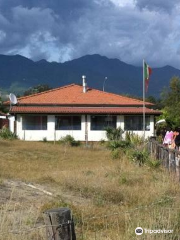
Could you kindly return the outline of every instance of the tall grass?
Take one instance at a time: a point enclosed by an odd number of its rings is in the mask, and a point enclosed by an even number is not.
[[[179,230],[180,215],[179,208],[180,199],[179,198],[180,190],[179,183],[175,181],[171,175],[162,168],[153,168],[148,165],[142,165],[141,167],[128,159],[127,155],[122,150],[118,159],[112,160],[110,151],[104,148],[95,148],[91,149],[81,146],[76,148],[70,147],[64,151],[64,146],[57,144],[38,142],[39,143],[16,141],[11,142],[9,141],[0,141],[0,178],[4,181],[6,180],[30,182],[34,184],[40,184],[49,191],[53,192],[54,196],[51,200],[42,197],[40,202],[38,202],[38,209],[32,208],[32,212],[27,213],[27,207],[25,199],[19,206],[20,199],[17,198],[18,211],[15,207],[13,211],[5,210],[5,205],[2,203],[0,219],[4,219],[1,223],[1,229],[11,230],[16,219],[12,217],[22,208],[22,213],[26,213],[34,224],[38,224],[37,217],[42,220],[42,212],[49,208],[64,206],[69,206],[73,211],[75,216],[77,232],[80,240],[83,232],[84,239],[125,239],[136,239],[135,228],[139,226],[149,229],[157,228],[159,229],[166,228],[175,230],[174,237]],[[34,238],[29,234],[24,238],[25,240],[36,239],[40,240],[45,238],[44,232],[38,232]],[[163,239],[164,235],[160,236],[150,235],[146,239]],[[35,197],[31,197],[31,205],[35,205],[39,199]],[[21,227],[26,227],[26,221],[20,219]],[[7,239],[20,240],[23,238],[11,238],[12,233]],[[178,239],[168,235],[165,239]],[[30,198],[25,190],[26,198]],[[150,205],[154,202],[158,204]],[[120,213],[114,215],[111,213]],[[142,208],[136,209],[137,206]],[[3,240],[7,238],[0,238]]]

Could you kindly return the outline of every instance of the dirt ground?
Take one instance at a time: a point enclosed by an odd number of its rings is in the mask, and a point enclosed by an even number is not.
[[[4,206],[3,205],[8,203],[15,204],[22,204],[27,206],[32,204],[37,206],[49,201],[56,199],[57,200],[62,200],[62,199],[68,203],[72,203],[74,205],[85,205],[90,203],[90,200],[82,198],[79,196],[73,195],[73,194],[69,192],[65,192],[59,187],[54,187],[46,185],[34,184],[26,183],[21,181],[3,180],[3,182],[0,186],[0,206]]]
[[[0,223],[0,240],[5,240],[8,235],[8,239],[16,239],[15,237],[19,235],[15,233],[23,230],[21,229],[32,229],[44,225],[43,212],[43,207],[48,208],[48,204],[54,201],[60,202],[63,199],[64,202],[75,205],[88,205],[90,200],[75,196],[68,192],[63,192],[60,188],[56,187],[52,187],[45,185],[33,184],[28,184],[20,181],[4,180],[0,185],[0,219],[2,223],[3,227],[2,228]],[[45,228],[43,229],[35,229],[34,232],[38,235],[37,239],[44,239],[46,234],[45,233]],[[12,231],[12,232],[16,234],[8,234]],[[27,239],[32,239],[29,237],[27,236]],[[21,237],[20,239],[24,237],[20,235]],[[51,208],[51,204],[49,207]]]
[[[48,200],[52,198],[53,197],[49,196],[41,191],[32,188],[25,185],[25,183],[18,181],[4,180],[2,184],[0,186],[0,193],[1,191],[0,200],[0,205],[3,205],[11,202],[11,204],[23,203],[24,205],[26,202],[27,206],[29,204],[36,203],[37,205],[47,199]]]

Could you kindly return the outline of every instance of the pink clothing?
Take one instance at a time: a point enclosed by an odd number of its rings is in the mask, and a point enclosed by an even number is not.
[[[171,144],[173,140],[173,131],[169,131],[171,132],[167,131],[163,141],[163,144]]]

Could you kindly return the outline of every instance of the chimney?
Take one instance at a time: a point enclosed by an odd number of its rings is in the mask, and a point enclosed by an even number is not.
[[[82,77],[83,83],[83,93],[86,93],[87,91],[87,85],[86,80],[86,76],[83,75]]]

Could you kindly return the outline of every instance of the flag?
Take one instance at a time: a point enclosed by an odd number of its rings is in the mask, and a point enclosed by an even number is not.
[[[149,83],[149,78],[152,72],[152,70],[147,63],[144,62],[144,74],[145,88],[145,92],[147,92]]]

